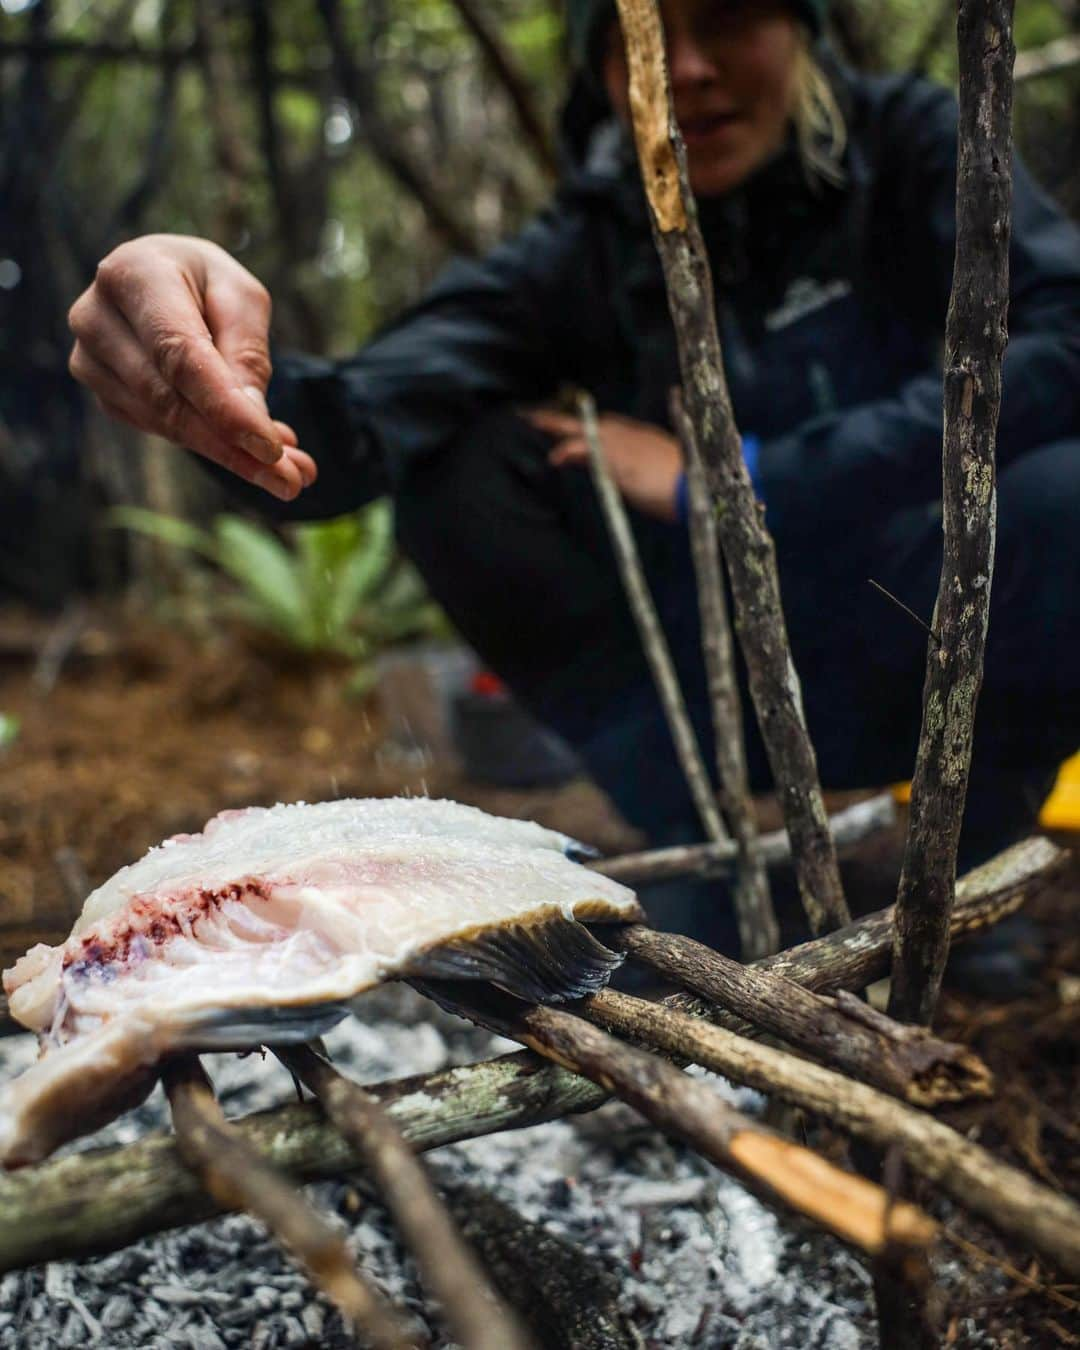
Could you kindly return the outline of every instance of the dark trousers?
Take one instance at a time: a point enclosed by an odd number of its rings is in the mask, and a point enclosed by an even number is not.
[[[550,440],[506,410],[486,417],[438,458],[411,466],[396,493],[399,539],[464,637],[538,717],[572,743],[623,814],[657,845],[702,837],[623,592],[590,478],[583,470],[554,470],[546,463]],[[984,684],[980,700],[964,847],[968,863],[1005,845],[1030,827],[1057,765],[1080,745],[1080,439],[1042,447],[1000,474],[997,549]],[[918,736],[928,635],[868,582],[871,577],[930,622],[942,559],[940,503],[900,511],[874,529],[853,518],[849,530],[776,539],[786,619],[823,784],[831,788],[873,786],[911,777]],[[711,734],[700,648],[696,592],[686,530],[632,513],[635,533],[707,763],[712,763]],[[771,778],[743,680],[748,762],[754,789],[767,789]]]

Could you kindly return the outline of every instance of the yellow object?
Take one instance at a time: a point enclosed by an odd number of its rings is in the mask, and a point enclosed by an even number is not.
[[[1080,831],[1080,752],[1065,762],[1060,769],[1054,789],[1041,810],[1039,824],[1048,830]]]
[[[1039,824],[1043,829],[1080,832],[1080,752],[1066,761],[1061,767],[1053,791],[1044,804],[1039,817]],[[902,805],[910,802],[911,782],[902,782],[892,788],[894,799]]]

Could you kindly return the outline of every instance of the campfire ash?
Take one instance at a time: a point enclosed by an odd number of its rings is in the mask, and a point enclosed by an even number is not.
[[[649,1347],[818,1347],[822,1350],[860,1350],[877,1345],[867,1269],[834,1239],[780,1220],[731,1179],[689,1150],[666,1141],[627,1108],[613,1104],[593,1114],[443,1148],[429,1157],[441,1186],[465,1183],[487,1189],[524,1218],[569,1241],[618,1288],[618,1304]],[[188,1346],[195,1350],[347,1345],[339,1315],[253,1220],[235,1216],[145,1240],[106,1258],[58,1263],[0,1278],[0,1347],[95,1345],[111,1347]],[[508,1044],[441,1013],[409,990],[386,990],[370,1001],[370,1022],[348,1021],[328,1038],[335,1063],[362,1082],[433,1070],[507,1049]],[[392,1301],[413,1315],[420,1338],[439,1348],[452,1345],[383,1209],[348,1182],[318,1186],[319,1204],[339,1217],[363,1268]],[[230,1116],[280,1103],[291,1091],[286,1074],[271,1058],[209,1057],[207,1063]],[[127,1142],[169,1122],[160,1090],[142,1108],[95,1137],[92,1144]],[[28,1036],[0,1044],[0,1072],[10,1074],[34,1059],[34,1045]],[[760,1100],[747,1090],[725,1094],[743,1110],[754,1114]]]

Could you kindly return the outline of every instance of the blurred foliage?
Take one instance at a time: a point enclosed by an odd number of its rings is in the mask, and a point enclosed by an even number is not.
[[[0,0],[0,489],[43,548],[8,564],[0,546],[0,593],[26,591],[67,559],[47,593],[62,599],[65,588],[107,583],[144,565],[146,551],[111,560],[86,526],[100,502],[140,503],[161,512],[209,518],[217,504],[185,456],[154,469],[143,438],[102,418],[67,378],[66,310],[108,250],[131,235],[155,231],[195,233],[219,241],[265,282],[272,293],[278,345],[334,354],[348,353],[420,295],[455,247],[485,248],[520,224],[551,192],[550,147],[566,82],[560,0]],[[833,0],[833,39],[849,62],[873,70],[919,69],[948,84],[955,78],[952,0]],[[1017,140],[1038,178],[1074,212],[1080,212],[1080,67],[1017,86]],[[1075,30],[1080,0],[1022,0],[1015,20],[1018,48],[1035,48]],[[541,131],[529,134],[514,92],[534,113]],[[495,43],[503,68],[479,38],[477,24]]]
[[[446,623],[439,609],[428,600],[418,573],[395,552],[391,507],[381,500],[353,514],[330,521],[292,527],[285,541],[269,528],[231,514],[219,514],[207,531],[188,521],[135,507],[117,507],[108,514],[111,523],[205,558],[232,584],[204,592],[212,618],[228,617],[302,655],[344,657],[357,665],[357,683],[366,684],[371,671],[370,660],[384,645],[406,638],[446,634]]]
[[[12,714],[0,712],[0,750],[4,749],[15,742],[18,738],[20,730],[20,720]]]
[[[116,216],[163,138],[152,196],[133,224],[136,230],[190,232],[214,238],[268,282],[278,301],[277,321],[284,341],[338,352],[351,349],[422,291],[449,252],[416,201],[372,150],[362,121],[344,98],[316,0],[6,0],[0,7],[0,35],[10,41],[30,34],[32,14],[48,5],[47,37],[56,42],[97,44],[97,55],[53,57],[48,63],[49,105],[67,117],[49,173],[62,233],[77,231],[83,237],[67,270],[73,287],[87,278],[77,272],[128,232]],[[386,124],[437,194],[454,207],[481,248],[515,227],[545,196],[549,185],[513,114],[509,101],[451,0],[343,0],[341,7],[350,53]],[[858,32],[853,57],[879,69],[921,67],[945,84],[955,81],[952,5],[915,0],[848,0],[835,6],[838,33]],[[565,77],[559,0],[473,0],[527,82],[542,119],[553,128]],[[261,8],[268,30],[281,168],[298,222],[293,240],[285,239],[265,156],[253,59],[254,12]],[[1072,119],[1080,86],[1076,72],[1030,82],[1018,90],[1018,124],[1022,143]],[[1076,16],[1067,0],[1023,0],[1015,15],[1018,48],[1037,47],[1069,32]],[[0,90],[11,94],[22,74],[18,60],[0,62]],[[170,66],[132,57],[131,50],[188,54]],[[221,49],[217,71],[196,53],[199,42]],[[162,112],[167,80],[173,79],[169,116]],[[238,148],[230,160],[220,149],[223,136]]]

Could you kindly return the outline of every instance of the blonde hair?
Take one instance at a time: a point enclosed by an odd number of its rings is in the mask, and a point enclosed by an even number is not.
[[[804,29],[796,60],[794,105],[792,114],[801,161],[810,181],[817,179],[834,186],[843,184],[846,176],[843,166],[843,158],[847,142],[847,128],[843,113],[828,79],[812,52],[808,35]]]

